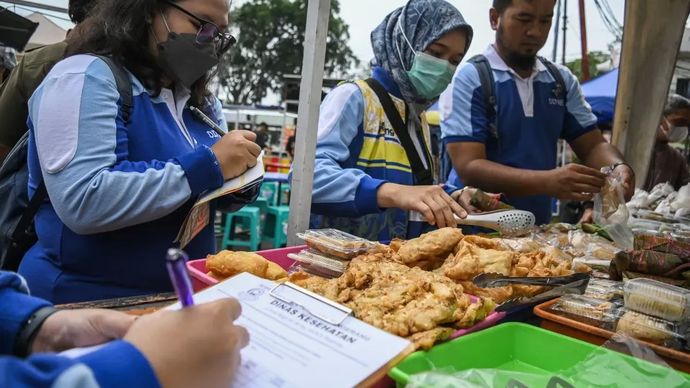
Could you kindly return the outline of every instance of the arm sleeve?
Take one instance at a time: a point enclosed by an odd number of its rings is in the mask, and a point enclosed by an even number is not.
[[[119,112],[119,96],[112,73],[105,63],[94,57],[79,54],[57,64],[30,100],[29,111],[35,144],[49,196],[57,214],[68,227],[77,233],[101,233],[155,220],[172,212],[188,200],[205,191],[222,185],[223,178],[218,162],[210,149],[204,146],[166,161],[128,161],[127,132]]]
[[[0,356],[0,383],[7,387],[71,387],[92,388],[129,387],[160,387],[159,383],[152,368],[144,356],[130,343],[123,341],[115,341],[96,351],[75,359],[53,354],[38,354],[25,359],[8,356]]]
[[[481,90],[481,84],[478,72],[474,65],[470,63],[466,63],[457,70],[449,87],[444,91],[439,99],[439,106],[441,117],[441,130],[444,144],[456,142],[478,142],[485,143],[489,135],[489,118],[487,117],[485,100]]]
[[[28,295],[28,289],[23,278],[13,273],[0,271],[0,354],[8,355],[12,353],[17,336],[19,332],[27,320],[33,313],[39,309],[50,305],[47,301]]]
[[[331,91],[321,105],[316,150],[312,199],[312,211],[316,214],[353,217],[379,212],[376,196],[379,187],[387,181],[372,178],[356,166],[357,155],[353,151],[353,144],[357,137],[363,137],[364,98],[358,86],[354,84],[344,84]]]
[[[0,86],[0,125],[0,144],[12,148],[21,137],[27,129],[26,120],[28,114],[27,103],[28,96],[25,95],[22,86],[24,74],[24,61],[21,61],[10,74],[9,78]]]
[[[561,137],[568,142],[572,141],[596,128],[597,118],[592,112],[591,107],[586,101],[583,94],[579,83],[577,79],[567,67],[558,65],[564,80],[567,92],[566,101],[566,116]]]

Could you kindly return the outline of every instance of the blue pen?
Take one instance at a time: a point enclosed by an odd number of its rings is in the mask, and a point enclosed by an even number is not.
[[[188,261],[188,257],[184,251],[174,248],[170,248],[167,253],[166,260],[166,266],[172,283],[182,307],[188,307],[194,305],[192,285],[186,267],[186,262]]]

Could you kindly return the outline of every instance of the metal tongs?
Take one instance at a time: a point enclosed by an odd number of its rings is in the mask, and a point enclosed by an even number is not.
[[[503,275],[499,273],[484,273],[477,276],[473,279],[473,283],[477,286],[483,288],[488,288],[503,287],[512,284],[520,284],[538,286],[563,286],[582,279],[589,279],[589,275],[585,273],[576,273],[567,276],[553,277],[512,277]]]
[[[496,308],[496,312],[507,311],[520,306],[535,304],[568,294],[584,294],[591,275],[584,273],[576,273],[571,275],[559,277],[511,277],[498,274],[490,273],[479,275],[473,279],[473,283],[479,287],[486,288],[501,287],[510,284],[522,284],[540,286],[558,286],[550,290],[532,297],[521,297],[508,300]]]
[[[506,236],[518,236],[527,234],[531,231],[535,224],[535,218],[534,214],[528,211],[507,209],[498,210],[473,214],[469,214],[463,219],[455,216],[457,223],[461,225],[469,225],[478,226],[495,230]],[[412,211],[410,214],[410,221],[422,222],[426,221],[420,212]]]

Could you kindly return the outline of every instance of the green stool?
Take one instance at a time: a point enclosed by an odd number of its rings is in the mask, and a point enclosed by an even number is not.
[[[278,191],[278,182],[263,182],[260,188],[260,192],[259,197],[264,199],[267,202],[268,206],[275,206],[280,205],[277,203]]]
[[[249,205],[235,212],[226,214],[226,218],[221,249],[225,249],[232,246],[248,247],[252,251],[258,251],[260,243],[260,238],[261,234],[260,229],[260,208]],[[235,238],[235,224],[232,222],[239,222],[248,229],[249,235],[249,241]]]
[[[266,211],[266,215],[263,236],[262,240],[271,244],[273,248],[278,248],[284,246],[287,241],[287,225],[289,217],[289,206],[269,206]]]

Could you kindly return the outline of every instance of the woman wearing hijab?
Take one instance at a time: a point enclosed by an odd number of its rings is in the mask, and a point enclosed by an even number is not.
[[[209,75],[219,58],[235,41],[227,32],[229,0],[102,0],[93,14],[73,31],[67,51],[70,56],[54,66],[30,99],[29,190],[32,196],[41,183],[45,183],[49,199],[40,208],[36,217],[37,242],[25,255],[19,270],[28,282],[33,294],[56,303],[63,303],[147,294],[173,290],[164,263],[167,249],[171,247],[188,212],[201,193],[220,187],[225,180],[238,176],[255,164],[261,149],[253,142],[255,135],[248,131],[233,131],[221,137],[192,112],[191,106],[197,108],[223,129],[227,128],[218,99],[207,90]],[[100,58],[90,53],[107,55],[127,69],[132,95],[128,118],[112,69]],[[185,248],[191,257],[203,257],[216,251],[213,225],[210,221]],[[230,205],[251,199],[250,195]],[[207,213],[214,215],[215,205]]]
[[[410,211],[420,212],[428,223],[440,227],[457,225],[454,216],[465,217],[467,212],[458,202],[467,203],[468,194],[454,188],[434,184],[429,131],[422,112],[437,98],[450,82],[456,67],[465,55],[472,37],[472,30],[455,7],[442,0],[411,0],[404,6],[390,13],[371,34],[374,57],[371,78],[344,84],[332,90],[322,103],[318,131],[312,204],[312,227],[333,227],[368,239],[383,241],[395,238],[410,238],[418,236],[426,223],[408,221]]]

